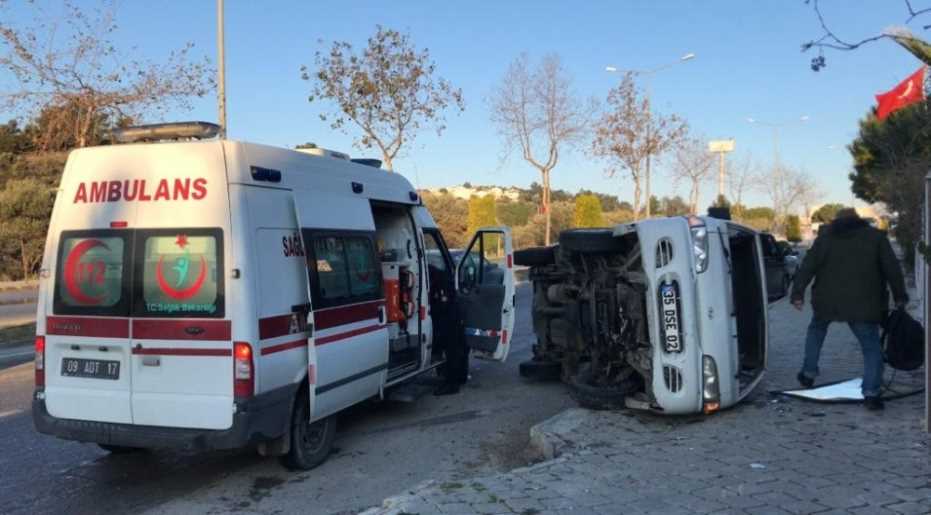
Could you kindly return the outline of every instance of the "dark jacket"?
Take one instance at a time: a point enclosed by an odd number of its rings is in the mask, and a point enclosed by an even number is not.
[[[856,217],[837,219],[819,235],[806,255],[793,283],[792,300],[803,300],[806,287],[813,280],[812,303],[816,318],[833,321],[881,322],[884,310],[888,308],[887,284],[891,288],[895,302],[906,302],[908,298],[900,265],[884,232],[872,227],[865,221]]]

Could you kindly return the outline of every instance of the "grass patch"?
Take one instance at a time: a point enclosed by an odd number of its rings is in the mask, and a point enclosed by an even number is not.
[[[0,329],[0,346],[9,345],[15,343],[31,343],[35,337],[36,331],[36,324],[33,323],[22,325],[9,327]]]

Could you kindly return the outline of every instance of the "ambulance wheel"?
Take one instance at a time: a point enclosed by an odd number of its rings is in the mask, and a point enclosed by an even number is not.
[[[298,396],[295,407],[292,411],[290,452],[280,458],[284,466],[292,470],[310,470],[324,462],[330,453],[336,430],[336,417],[332,416],[310,423],[308,413],[309,405],[306,393]]]
[[[112,454],[126,454],[130,453],[139,452],[145,449],[140,448],[114,445],[98,443],[98,447]]]
[[[562,370],[561,363],[557,362],[533,359],[524,361],[519,364],[519,372],[521,377],[536,381],[556,381],[560,379]]]

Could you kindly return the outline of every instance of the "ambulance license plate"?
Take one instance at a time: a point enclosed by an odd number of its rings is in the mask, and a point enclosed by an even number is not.
[[[119,374],[120,362],[116,361],[74,358],[62,358],[62,364],[61,375],[70,377],[93,378],[99,379],[118,380]]]
[[[682,346],[680,328],[679,299],[677,284],[673,283],[665,283],[660,286],[660,310],[662,334],[664,345],[664,350],[669,353],[682,351]]]

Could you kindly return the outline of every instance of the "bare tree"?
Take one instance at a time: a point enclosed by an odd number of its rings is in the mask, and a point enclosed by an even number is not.
[[[649,101],[637,88],[632,73],[627,73],[619,85],[610,91],[607,99],[608,109],[596,123],[592,151],[594,155],[604,158],[609,161],[608,174],[613,177],[620,172],[619,167],[628,171],[634,183],[634,218],[639,219],[641,200],[641,185],[644,175],[643,167],[648,157],[661,155],[684,137],[687,131],[687,123],[676,115],[665,116],[651,111]]]
[[[87,10],[67,1],[61,7],[63,14],[57,17],[45,11],[40,2],[28,3],[33,10],[33,21],[27,26],[16,26],[8,21],[0,20],[0,68],[5,69],[18,83],[18,90],[3,95],[6,107],[16,112],[47,116],[44,133],[38,135],[38,150],[56,150],[54,142],[66,139],[78,147],[96,144],[102,123],[130,120],[163,113],[172,108],[190,108],[190,98],[204,96],[214,88],[213,72],[206,58],[199,62],[191,62],[192,42],[170,53],[162,64],[124,58],[109,38],[117,29],[114,2],[104,1],[97,9]]]
[[[760,185],[770,200],[775,217],[774,226],[778,229],[783,227],[787,216],[805,203],[810,203],[819,196],[816,183],[807,173],[792,169],[782,164],[777,163],[760,177]]]
[[[594,100],[586,103],[575,96],[571,89],[571,82],[557,55],[551,54],[544,57],[537,67],[533,69],[527,54],[521,54],[509,67],[503,78],[490,97],[491,118],[504,140],[506,155],[516,149],[520,150],[522,158],[540,172],[543,184],[542,207],[545,214],[545,244],[549,245],[551,241],[550,176],[558,162],[561,151],[580,142],[586,136],[588,123],[595,110]]]
[[[753,160],[752,156],[748,154],[742,160],[733,162],[729,168],[726,180],[731,202],[735,206],[745,207],[743,203],[743,197],[745,193],[759,189],[760,174],[757,166]]]
[[[319,115],[322,121],[329,121],[333,130],[344,130],[349,121],[362,130],[362,136],[355,139],[354,144],[359,149],[379,148],[387,171],[393,170],[393,161],[404,146],[414,140],[418,131],[426,125],[433,125],[439,136],[446,127],[443,113],[450,105],[460,112],[464,110],[462,90],[453,87],[448,81],[434,76],[436,65],[430,58],[428,49],[416,50],[409,35],[377,25],[376,33],[368,39],[368,45],[357,54],[349,42],[333,42],[328,51],[316,51],[315,56],[316,71],[312,71],[306,66],[301,66],[301,76],[312,83],[310,102],[325,100],[335,103],[336,111]]]
[[[708,149],[707,142],[702,139],[694,138],[685,138],[673,148],[673,166],[671,172],[674,183],[687,182],[689,186],[689,212],[697,215],[701,185],[707,181],[713,170],[716,158]]]
[[[896,27],[855,40],[840,36],[830,27],[822,11],[819,0],[804,0],[806,4],[810,4],[818,20],[823,33],[817,38],[804,43],[802,47],[803,53],[815,47],[819,50],[819,55],[811,59],[811,69],[817,72],[826,66],[826,61],[823,53],[825,49],[843,50],[847,51],[854,50],[863,45],[890,38],[926,64],[931,65],[931,46],[924,40],[913,35],[907,27]],[[903,6],[904,23],[908,25],[927,14],[931,13],[931,7],[916,9],[912,4],[912,0],[902,0]],[[931,28],[931,24],[923,24],[922,29],[926,30]]]

